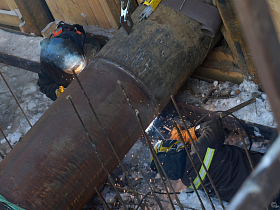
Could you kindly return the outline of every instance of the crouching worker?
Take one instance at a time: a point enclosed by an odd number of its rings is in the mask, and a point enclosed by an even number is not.
[[[39,79],[37,83],[40,88],[40,91],[52,100],[55,101],[59,96],[72,81],[74,78],[73,69],[77,75],[84,69],[88,62],[100,49],[99,43],[94,39],[86,36],[85,32],[82,26],[77,24],[75,25],[70,25],[65,23],[61,21],[58,25],[57,28],[49,38],[42,40],[40,44],[41,48],[40,61],[40,66]]]
[[[189,130],[195,142],[200,154],[222,200],[229,202],[233,197],[252,170],[244,149],[234,146],[224,144],[225,136],[220,118],[202,123],[197,131],[193,128]],[[181,180],[185,186],[192,188],[189,178],[191,177],[194,181],[195,187],[200,190],[203,190],[200,182],[182,143],[178,140],[179,138],[177,132],[173,129],[170,136],[174,139],[157,142],[154,148],[159,159],[169,179],[174,180]],[[210,196],[215,197],[216,195],[203,167],[194,149],[193,145],[191,145],[186,131],[182,131],[185,143],[190,145],[189,150],[197,170],[199,173]],[[250,156],[255,167],[264,154],[250,151]],[[157,172],[154,161],[152,158],[151,165],[151,169]],[[272,206],[279,206],[275,205],[275,202]],[[276,209],[271,207],[270,209]]]

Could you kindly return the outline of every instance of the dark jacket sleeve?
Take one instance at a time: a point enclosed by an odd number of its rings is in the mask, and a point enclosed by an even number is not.
[[[209,147],[215,149],[216,149],[223,145],[225,138],[223,128],[221,121],[221,120],[219,117],[214,120],[208,121],[204,123],[201,124],[200,127],[199,131],[201,135],[196,142],[195,142],[197,146]]]
[[[55,91],[59,88],[59,85],[54,82],[42,68],[38,74],[39,78],[37,84],[40,87],[40,91],[43,93],[52,100],[55,101],[57,98]]]

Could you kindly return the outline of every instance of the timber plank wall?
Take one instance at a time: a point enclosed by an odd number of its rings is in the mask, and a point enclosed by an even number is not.
[[[49,7],[51,12],[55,19],[63,20],[71,23],[75,23],[83,25],[98,25],[104,28],[115,28],[115,29],[119,28],[120,23],[120,10],[121,12],[120,0],[46,0],[46,2]],[[136,9],[137,5],[136,0],[132,0],[131,3],[132,8]]]

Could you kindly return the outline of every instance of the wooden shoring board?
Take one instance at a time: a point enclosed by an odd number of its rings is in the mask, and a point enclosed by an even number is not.
[[[74,24],[75,23],[82,25],[87,25],[87,22],[86,22],[84,17],[82,15],[82,11],[81,11],[79,6],[77,2],[80,0],[75,1],[77,0],[68,0],[67,3],[69,9],[72,15],[75,20]]]
[[[11,10],[5,0],[0,0],[0,10]]]
[[[111,0],[99,0],[101,7],[102,7],[105,14],[112,28],[118,29],[120,24],[120,12],[118,12],[118,8],[115,2]]]
[[[64,17],[59,7],[56,2],[57,1],[51,0],[46,0],[46,2],[51,12],[54,17],[54,19],[64,20]]]
[[[87,16],[85,18],[87,25],[98,25],[98,23],[94,13],[93,12],[89,4],[88,0],[81,0],[77,1],[77,2],[82,12],[83,13]]]
[[[0,10],[0,24],[8,25],[10,26],[19,27],[19,25],[21,22],[21,21],[15,12],[13,11]]]
[[[251,53],[247,46],[239,21],[236,14],[235,9],[232,3],[232,0],[217,0],[216,2],[223,21],[224,27],[221,28],[223,34],[232,51],[235,58],[240,68],[245,79],[249,79],[253,80],[256,84],[260,84],[259,78],[252,58]]]
[[[100,26],[107,29],[111,28],[111,26],[103,9],[99,1],[100,0],[91,0],[89,1],[88,1],[91,8],[97,19],[97,21],[99,25]]]
[[[52,0],[51,1],[55,1],[57,5],[61,12],[63,16],[65,21],[71,23],[71,24],[76,23],[76,21],[71,11],[68,6],[68,1],[66,0],[56,0],[58,1]]]
[[[269,3],[270,8],[270,12],[276,29],[279,41],[280,41],[280,4],[279,0],[267,0],[268,5]]]
[[[14,0],[0,0],[2,1],[6,1],[6,3],[11,11],[12,10],[13,10],[18,8]]]

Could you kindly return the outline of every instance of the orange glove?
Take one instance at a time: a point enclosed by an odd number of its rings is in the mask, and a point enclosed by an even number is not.
[[[183,138],[185,143],[190,144],[191,142],[191,141],[188,134],[186,130],[182,130],[181,126],[178,126]],[[171,136],[170,139],[180,140],[180,136],[179,136],[175,127],[174,127],[171,132]],[[193,140],[196,141],[198,139],[195,133],[195,127],[193,127],[189,129],[189,131]]]
[[[57,99],[60,95],[60,94],[64,92],[65,90],[66,89],[62,86],[60,86],[58,87],[60,88],[55,91],[56,93]]]

